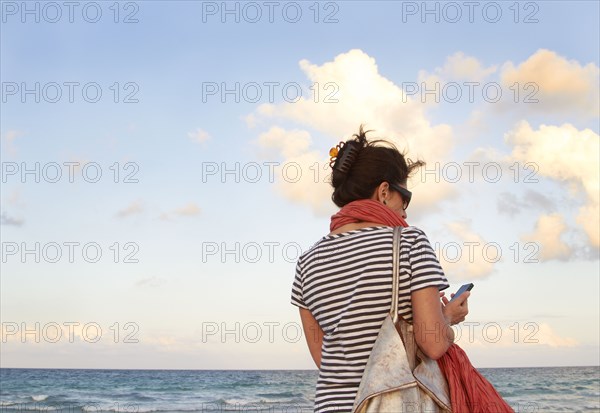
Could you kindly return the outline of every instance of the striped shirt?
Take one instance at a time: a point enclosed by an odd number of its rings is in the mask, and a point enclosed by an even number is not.
[[[324,237],[299,257],[292,289],[291,301],[293,305],[310,310],[324,332],[321,363],[315,397],[315,412],[351,412],[360,381],[369,356],[382,324],[391,307],[392,287],[392,250],[393,228],[388,226],[379,226],[358,229]],[[411,292],[434,285],[441,291],[449,286],[446,277],[424,232],[417,227],[408,227],[403,230],[400,246],[399,314],[408,321],[412,321]]]

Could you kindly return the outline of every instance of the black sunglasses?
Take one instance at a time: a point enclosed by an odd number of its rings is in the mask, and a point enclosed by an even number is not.
[[[404,188],[397,184],[390,184],[390,187],[400,193],[403,201],[403,208],[405,211],[408,207],[411,200],[412,194],[413,193],[405,188]]]

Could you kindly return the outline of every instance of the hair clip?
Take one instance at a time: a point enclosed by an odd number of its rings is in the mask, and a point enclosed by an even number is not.
[[[350,144],[346,145],[344,142],[340,142],[336,147],[331,148],[329,152],[330,158],[330,167],[344,173],[348,172],[358,152],[358,149],[356,145]],[[341,156],[337,156],[341,153]]]
[[[342,141],[340,141],[339,144],[329,150],[330,160],[329,166],[333,169],[337,160],[337,157],[340,152],[344,146],[346,144]]]

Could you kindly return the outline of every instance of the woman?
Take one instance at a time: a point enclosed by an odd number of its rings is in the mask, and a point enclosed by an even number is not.
[[[392,293],[392,239],[394,226],[408,226],[404,220],[412,194],[406,188],[408,178],[423,162],[407,163],[403,155],[390,143],[382,140],[368,141],[361,126],[359,133],[332,151],[332,184],[334,188],[332,201],[342,209],[332,217],[329,234],[300,256],[292,289],[292,303],[300,308],[300,315],[311,356],[319,369],[314,412],[350,412],[369,356],[383,321],[390,310]],[[449,286],[442,269],[424,232],[416,227],[408,227],[403,231],[400,248],[399,314],[414,325],[416,341],[423,352],[433,359],[439,359],[453,342],[454,334],[449,326],[463,321],[468,312],[467,301],[470,293],[465,293],[450,303],[441,291]]]

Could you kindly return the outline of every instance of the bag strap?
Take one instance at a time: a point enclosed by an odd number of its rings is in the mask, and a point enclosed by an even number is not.
[[[399,265],[400,261],[399,258],[400,252],[399,254],[401,235],[402,231],[404,227],[398,226],[394,227],[393,234],[393,241],[392,245],[393,251],[392,258],[393,264],[392,287],[392,296],[391,315],[393,323],[396,324],[398,321],[398,310],[399,302],[398,304],[399,274]]]
[[[417,347],[414,336],[413,325],[407,322],[404,318],[399,316],[398,311],[399,302],[398,302],[400,255],[400,244],[404,227],[403,226],[394,227],[393,236],[393,252],[392,256],[393,264],[392,297],[392,303],[390,315],[394,324],[398,330],[402,339],[411,370],[416,367],[417,359]]]

